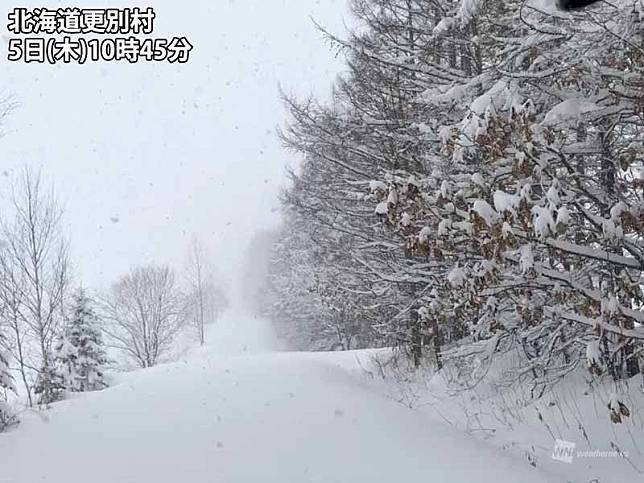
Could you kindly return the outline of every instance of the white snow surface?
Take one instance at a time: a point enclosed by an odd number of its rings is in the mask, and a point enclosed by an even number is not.
[[[545,116],[542,125],[549,126],[567,122],[576,121],[584,115],[597,110],[601,108],[593,102],[580,99],[566,99],[551,109]]]
[[[0,483],[173,483],[247,483],[251,482],[274,483],[393,482],[397,481],[502,483],[558,481],[507,453],[420,412],[408,408],[387,396],[382,382],[369,371],[373,352],[313,353],[281,352],[267,322],[242,313],[228,312],[210,331],[207,346],[190,351],[181,361],[121,375],[111,388],[57,403],[47,413],[22,413],[22,425],[0,437]]]

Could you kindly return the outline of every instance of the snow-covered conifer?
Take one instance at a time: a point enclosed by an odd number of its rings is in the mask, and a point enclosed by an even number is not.
[[[62,332],[55,347],[55,357],[56,371],[66,389],[73,392],[82,392],[100,390],[106,386],[104,374],[104,368],[108,361],[105,353],[100,325],[100,321],[92,307],[92,301],[82,289],[75,294],[70,317],[66,322]]]

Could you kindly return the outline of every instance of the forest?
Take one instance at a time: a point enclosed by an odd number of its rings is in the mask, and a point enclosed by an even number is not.
[[[536,398],[549,386],[582,367],[598,376],[620,381],[640,375],[643,361],[644,173],[644,13],[641,2],[625,2],[569,15],[544,2],[543,9],[523,2],[353,0],[350,4],[357,26],[344,38],[322,30],[331,46],[346,57],[346,73],[337,79],[330,102],[284,96],[292,117],[280,134],[285,147],[303,155],[303,166],[291,172],[291,184],[281,195],[286,220],[274,240],[261,308],[291,342],[302,349],[355,349],[393,346],[416,366],[429,362],[439,369],[447,360],[460,366],[465,377],[482,378],[490,365],[508,353],[516,359],[505,375],[508,383],[532,384]]]

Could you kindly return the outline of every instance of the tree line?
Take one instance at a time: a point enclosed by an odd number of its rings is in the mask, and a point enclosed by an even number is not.
[[[65,392],[83,392],[103,389],[109,384],[104,372],[109,368],[137,367],[146,368],[156,365],[168,355],[175,337],[181,331],[191,331],[201,344],[205,343],[205,324],[213,321],[226,305],[225,297],[217,285],[206,253],[196,240],[192,242],[187,266],[179,276],[169,265],[149,265],[136,267],[118,279],[107,291],[93,295],[87,290],[75,287],[78,283],[72,273],[69,243],[62,226],[63,210],[52,189],[44,183],[41,173],[24,168],[0,213],[0,388],[6,397],[0,397],[0,430],[17,421],[7,402],[9,393],[18,393],[28,405],[44,407],[65,397]]]
[[[334,84],[332,98],[326,102],[283,95],[291,118],[280,134],[285,147],[300,155],[303,162],[290,173],[291,184],[283,193],[284,226],[276,233],[260,307],[296,348],[341,349],[392,346],[416,366],[427,362],[439,367],[450,360],[466,381],[477,381],[502,357],[512,357],[512,364],[503,373],[508,383],[529,381],[538,397],[544,388],[580,367],[619,381],[642,373],[644,306],[644,11],[641,0],[603,3],[588,11],[567,13],[537,3],[511,0],[350,0],[353,28],[343,39],[319,27],[334,48],[345,57],[345,71]]]

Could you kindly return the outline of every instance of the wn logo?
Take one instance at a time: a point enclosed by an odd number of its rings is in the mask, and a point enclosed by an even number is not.
[[[553,450],[552,457],[555,461],[556,460],[571,464],[575,455],[576,443],[560,440],[556,440]]]

